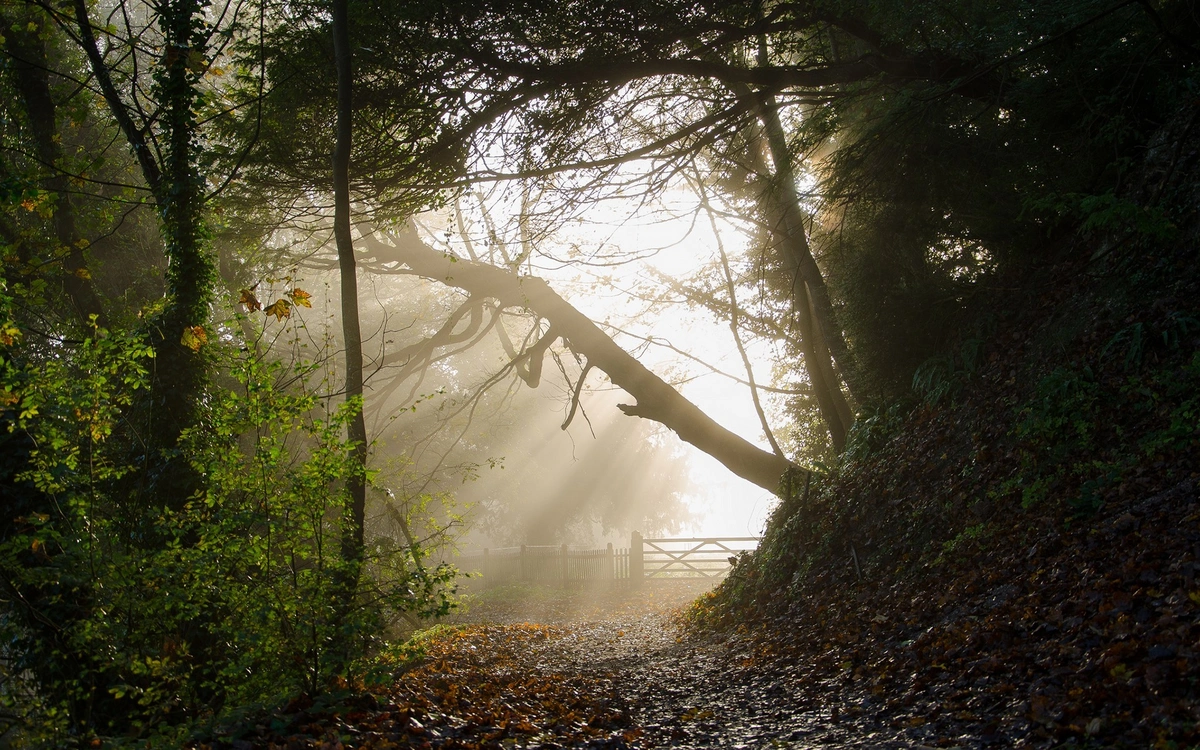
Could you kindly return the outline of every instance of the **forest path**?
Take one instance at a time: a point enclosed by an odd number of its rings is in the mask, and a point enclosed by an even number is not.
[[[522,737],[496,738],[500,747],[668,747],[672,748],[851,747],[912,747],[912,742],[896,742],[895,734],[857,722],[840,721],[836,709],[810,697],[814,692],[799,683],[798,670],[785,659],[774,659],[746,633],[699,640],[683,635],[681,609],[710,588],[706,581],[651,582],[636,591],[583,592],[511,591],[485,592],[472,601],[467,612],[453,619],[462,626],[455,651],[469,650],[478,638],[492,647],[501,683],[511,668],[587,684],[596,714],[610,718],[584,726],[554,721],[553,715],[530,722],[541,729]],[[533,632],[545,635],[525,640],[512,634]]]
[[[680,748],[909,748],[922,746],[873,720],[870,699],[841,697],[835,687],[802,683],[803,666],[774,652],[752,633],[736,633],[700,639],[683,634],[682,608],[709,589],[705,581],[654,583],[635,591],[567,592],[533,588],[488,590],[467,598],[468,608],[417,638],[423,652],[368,694],[335,705],[293,705],[269,727],[264,722],[251,737],[205,747],[347,750],[393,750],[397,748]]]

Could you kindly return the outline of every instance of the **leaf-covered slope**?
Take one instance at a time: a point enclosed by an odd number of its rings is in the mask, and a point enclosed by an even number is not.
[[[1196,150],[1193,138],[1174,149],[1176,163],[1191,171],[1178,180],[1170,242],[1127,223],[1117,231],[1081,231],[1076,241],[1090,246],[1092,262],[1055,266],[1018,291],[994,295],[993,313],[973,336],[918,371],[913,399],[865,414],[840,464],[805,487],[803,477],[776,511],[757,556],[742,561],[726,584],[692,612],[700,621],[736,627],[756,618],[771,622],[761,647],[806,669],[805,688],[856,721],[889,723],[923,744],[1053,745],[1073,738],[1104,746],[1145,746],[1160,741],[1194,744],[1200,711],[1200,587],[1195,578],[1200,550],[1200,298],[1194,206]],[[1122,210],[1143,211],[1132,193]]]

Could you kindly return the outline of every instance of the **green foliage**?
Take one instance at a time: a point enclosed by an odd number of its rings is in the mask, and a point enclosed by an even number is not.
[[[1118,332],[1101,351],[1099,364],[1111,363],[1101,376],[1089,366],[1059,367],[1038,381],[1033,398],[1021,408],[1011,435],[1017,440],[1020,461],[1018,471],[1001,488],[1000,492],[1018,491],[1026,507],[1042,502],[1050,494],[1066,495],[1074,511],[1084,514],[1096,512],[1103,504],[1105,493],[1121,488],[1138,471],[1172,453],[1189,449],[1200,436],[1200,352],[1172,367],[1140,367],[1146,327],[1136,323]],[[1163,342],[1179,341],[1168,329],[1160,337]],[[1128,433],[1140,436],[1135,443],[1123,438]]]
[[[841,461],[848,462],[866,458],[876,452],[891,439],[900,434],[907,416],[911,413],[913,406],[910,400],[884,404],[876,404],[868,405],[861,409],[849,432],[845,449],[840,457]]]
[[[1100,194],[1069,193],[1064,195],[1051,193],[1027,200],[1022,213],[1037,216],[1053,216],[1078,222],[1080,231],[1089,236],[1105,236],[1124,241],[1132,238],[1140,242],[1166,243],[1172,240],[1176,233],[1176,228],[1169,219],[1163,208],[1156,206],[1147,206],[1119,196],[1111,190]]]
[[[423,663],[427,655],[427,644],[459,630],[461,626],[438,624],[431,627],[418,631],[406,640],[387,643],[357,665],[356,673],[360,674],[365,685],[382,687],[390,685],[403,673],[416,667]]]
[[[213,638],[228,645],[223,666],[216,678],[236,684],[244,693],[229,696],[238,703],[297,689],[317,691],[341,671],[341,638],[362,629],[367,624],[355,620],[364,613],[342,598],[342,581],[353,572],[338,555],[343,501],[336,488],[354,470],[340,436],[351,411],[345,407],[320,419],[313,416],[318,405],[316,395],[282,393],[271,384],[278,367],[249,360],[233,371],[238,384],[215,403],[204,423],[183,436],[184,449],[196,471],[206,478],[203,494],[187,503],[176,522],[195,531],[195,543],[180,551],[186,566],[220,576],[205,585],[221,588],[221,606],[233,616],[215,623]]]
[[[70,736],[117,733],[171,746],[189,725],[217,716],[225,707],[277,701],[302,692],[317,693],[347,678],[389,618],[402,611],[426,617],[449,610],[454,571],[423,564],[428,551],[379,542],[367,564],[375,577],[347,590],[346,581],[360,569],[341,558],[344,480],[353,469],[342,434],[352,406],[325,413],[316,394],[286,392],[277,386],[286,368],[238,355],[227,363],[235,385],[211,400],[204,421],[184,433],[180,446],[203,483],[193,497],[149,507],[120,495],[121,480],[135,470],[113,429],[126,416],[136,391],[146,388],[153,350],[141,336],[112,334],[96,327],[94,337],[35,366],[8,355],[3,359],[9,444],[26,445],[26,459],[16,476],[0,477],[26,500],[0,539],[0,566],[12,598],[0,623],[13,660],[6,678],[15,686],[1,697],[22,718],[25,741],[57,745]]]
[[[937,561],[944,561],[947,556],[952,554],[962,546],[970,542],[980,539],[986,535],[986,523],[979,523],[967,527],[960,532],[953,538],[942,543],[942,553],[937,559]]]
[[[958,351],[932,357],[920,365],[913,375],[912,390],[927,403],[933,405],[946,401],[953,401],[967,384],[979,367],[978,357],[983,345],[981,340],[972,338],[967,340],[960,346]]]
[[[824,236],[818,238],[825,254],[830,286],[841,303],[840,318],[874,396],[899,397],[914,377],[934,400],[953,398],[956,387],[947,347],[970,331],[980,310],[1008,303],[991,295],[998,286],[1008,293],[1033,281],[1048,257],[1047,245],[1079,229],[1086,238],[1104,238],[1109,245],[1132,242],[1155,253],[1176,233],[1168,211],[1130,189],[1148,141],[1194,99],[1194,59],[1166,41],[1153,15],[1135,5],[1116,8],[1104,2],[1050,2],[1006,5],[955,4],[951,19],[946,5],[871,3],[856,10],[864,23],[898,46],[983,64],[981,82],[994,75],[1004,91],[978,97],[948,93],[945,85],[917,82],[900,87],[864,85],[846,92],[806,117],[798,132],[799,150],[821,153],[822,194],[831,202]],[[1179,24],[1195,29],[1183,5],[1168,3]],[[1056,254],[1095,247],[1094,243],[1053,244]]]
[[[1022,410],[1022,415],[1013,432],[1023,447],[1022,475],[1026,478],[1022,483],[1023,504],[1029,506],[1041,500],[1055,480],[1072,465],[1072,459],[1088,453],[1094,447],[1096,408],[1100,389],[1090,368],[1085,367],[1079,370],[1057,368],[1038,382],[1032,402]]]

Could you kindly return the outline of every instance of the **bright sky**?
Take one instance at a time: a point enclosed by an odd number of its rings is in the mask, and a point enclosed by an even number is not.
[[[653,277],[654,271],[680,278],[719,258],[715,236],[707,215],[699,209],[696,195],[681,190],[671,195],[668,204],[641,208],[633,219],[628,217],[634,202],[615,202],[589,211],[587,221],[571,223],[557,234],[562,246],[539,245],[555,257],[565,257],[573,246],[585,254],[604,246],[627,254],[652,256],[621,265],[597,267],[565,265],[543,258],[533,260],[534,272],[547,279],[558,292],[596,322],[611,324],[634,335],[615,335],[618,343],[666,381],[680,384],[680,391],[720,424],[769,451],[747,387],[722,376],[662,346],[646,346],[634,336],[661,338],[722,371],[745,379],[745,369],[726,320],[718,320],[709,312],[680,305],[651,307],[628,292],[651,285],[664,289]],[[775,499],[772,494],[736,476],[701,451],[687,446],[694,486],[687,500],[700,519],[689,532],[697,535],[730,536],[760,535]],[[772,376],[768,347],[761,343],[747,342],[757,381],[769,384]],[[722,241],[732,261],[742,253],[745,237],[740,228],[726,221],[718,223]],[[595,373],[588,383],[603,387]]]

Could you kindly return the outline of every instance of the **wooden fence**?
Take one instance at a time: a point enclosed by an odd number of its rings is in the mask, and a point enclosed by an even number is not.
[[[526,546],[466,552],[456,562],[460,570],[477,575],[483,585],[491,586],[517,582],[531,582],[562,586],[566,588],[606,582],[610,585],[640,586],[644,581],[683,578],[714,578],[724,576],[730,569],[730,559],[741,552],[754,549],[758,541],[756,537],[684,538],[643,538],[639,532],[632,532],[630,547],[617,549],[610,543],[603,549],[574,548],[567,546]]]

